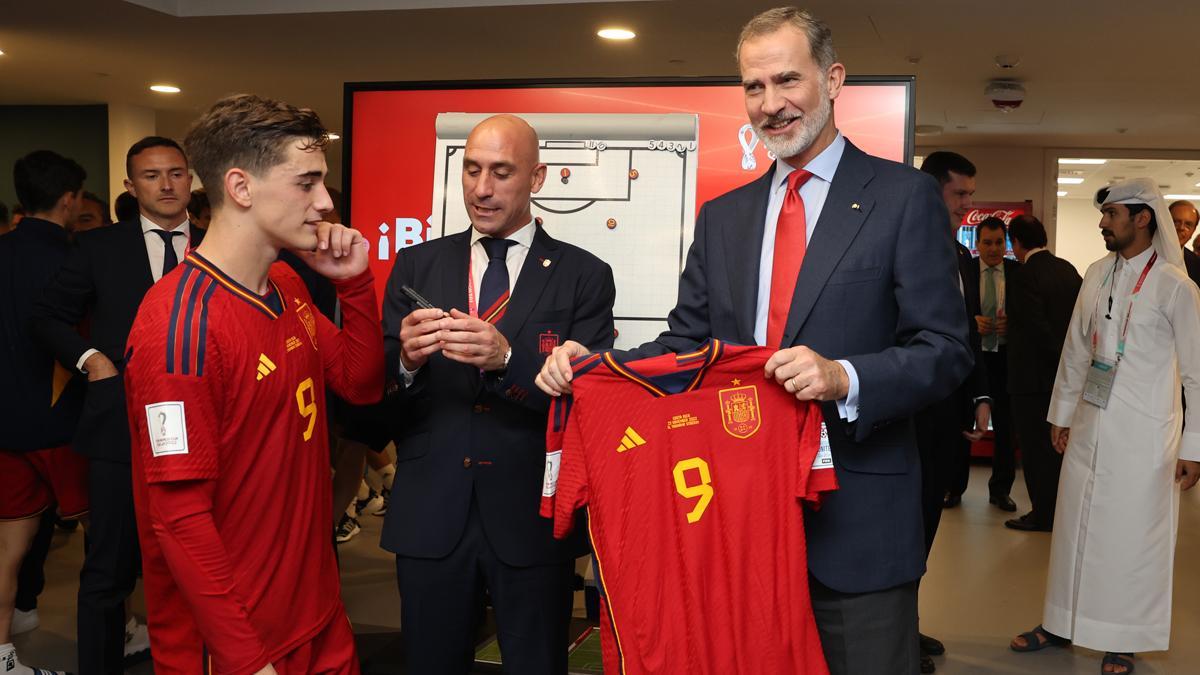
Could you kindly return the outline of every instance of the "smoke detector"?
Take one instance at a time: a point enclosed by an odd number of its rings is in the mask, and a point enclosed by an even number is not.
[[[1005,113],[1017,108],[1021,105],[1025,97],[1025,88],[1018,82],[1006,80],[991,80],[985,89],[985,94],[992,102],[996,108]]]

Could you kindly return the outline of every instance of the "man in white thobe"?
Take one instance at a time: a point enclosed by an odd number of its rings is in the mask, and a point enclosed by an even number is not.
[[[1173,569],[1180,491],[1193,487],[1200,473],[1200,405],[1188,408],[1186,431],[1182,428],[1181,390],[1192,400],[1200,400],[1200,293],[1187,276],[1168,210],[1154,180],[1130,179],[1101,190],[1094,201],[1101,212],[1100,230],[1110,253],[1089,266],[1072,317],[1059,366],[1048,416],[1055,450],[1064,454],[1054,525],[1043,625],[1013,640],[1011,647],[1018,652],[1071,643],[1105,652],[1103,673],[1132,673],[1134,652],[1167,650],[1170,630]]]

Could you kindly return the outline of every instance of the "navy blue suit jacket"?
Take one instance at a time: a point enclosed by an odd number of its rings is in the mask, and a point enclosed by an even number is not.
[[[64,367],[73,372],[80,357],[89,349],[95,348],[105,355],[119,370],[123,371],[126,342],[133,322],[143,298],[154,282],[140,219],[133,219],[78,234],[66,260],[35,306],[32,328],[37,338],[47,345]],[[89,383],[74,442],[76,450],[92,458],[129,463],[130,443],[122,377],[112,377]],[[192,226],[190,246],[195,247],[202,239],[204,231]],[[86,318],[89,330],[85,336],[74,328]]]
[[[553,540],[551,521],[539,516],[546,450],[545,439],[549,398],[533,384],[551,343],[575,340],[595,349],[611,348],[614,338],[612,309],[616,291],[610,267],[592,254],[552,238],[538,225],[537,231],[498,329],[510,343],[513,355],[503,376],[481,375],[477,368],[434,354],[416,374],[413,384],[400,390],[396,472],[381,542],[384,549],[407,557],[438,558],[449,555],[461,537],[468,518],[471,496],[474,492],[487,538],[499,557],[508,565],[525,566],[565,561],[587,553],[584,526],[564,541]],[[383,311],[386,368],[389,377],[399,377],[400,322],[415,308],[399,288],[409,284],[439,308],[468,311],[467,281],[471,229],[400,251],[388,280]]]
[[[0,369],[5,381],[0,390],[0,451],[29,451],[64,445],[71,441],[81,408],[85,386],[84,378],[73,369],[66,370],[69,381],[57,383],[64,387],[55,395],[56,373],[54,356],[46,343],[32,334],[30,324],[34,304],[67,257],[69,249],[68,234],[62,226],[33,217],[26,217],[12,233],[0,237]]]
[[[806,514],[809,571],[822,583],[841,592],[866,592],[885,589],[917,579],[923,573],[925,560],[920,502],[921,474],[911,418],[915,412],[947,396],[965,379],[973,364],[956,276],[957,268],[944,205],[934,179],[909,167],[870,156],[848,142],[804,256],[784,334],[783,346],[806,345],[827,359],[848,359],[859,377],[858,419],[850,424],[840,418],[835,403],[823,404],[840,490],[828,496],[820,510]],[[669,316],[669,330],[638,352],[682,351],[710,336],[736,343],[753,344],[759,262],[772,170],[763,177],[704,204],[697,219],[695,237],[680,283],[678,303]]]

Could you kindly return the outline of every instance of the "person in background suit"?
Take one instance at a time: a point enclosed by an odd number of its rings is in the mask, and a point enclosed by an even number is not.
[[[1074,266],[1046,250],[1047,237],[1042,223],[1032,216],[1022,215],[1015,218],[1009,223],[1009,235],[1014,253],[1022,264],[1008,279],[1008,391],[1011,401],[1015,432],[1021,449],[1024,478],[1031,501],[1031,512],[1005,522],[1007,528],[1026,531],[1048,531],[1052,530],[1062,456],[1052,448],[1047,418],[1051,395],[1065,337],[1082,280]]]
[[[80,675],[121,672],[126,651],[136,648],[149,649],[145,627],[126,617],[125,602],[135,588],[140,561],[133,504],[129,431],[122,378],[125,344],[139,305],[149,287],[182,260],[189,247],[197,244],[202,231],[191,231],[186,212],[191,177],[183,151],[174,140],[152,135],[135,143],[127,152],[125,188],[138,201],[139,217],[78,235],[73,251],[36,306],[32,326],[39,339],[49,346],[62,366],[87,375],[87,394],[75,439],[75,448],[89,458],[89,488],[92,507],[88,549],[80,579],[77,631]],[[87,317],[91,331],[86,338],[74,330],[74,326]]]
[[[1189,278],[1200,286],[1200,256],[1187,248],[1187,244],[1195,232],[1200,221],[1200,213],[1192,202],[1185,200],[1179,200],[1172,203],[1169,208],[1180,244],[1183,249],[1185,267]]]
[[[922,480],[921,501],[926,559],[931,552],[943,509],[957,506],[967,485],[971,442],[980,439],[988,427],[991,407],[987,397],[986,370],[980,353],[977,327],[968,298],[979,297],[979,272],[972,269],[973,258],[969,250],[954,238],[957,267],[956,283],[963,309],[960,319],[972,345],[973,364],[970,376],[948,395],[919,412],[915,419],[916,438],[921,460]],[[942,218],[948,218],[950,235],[956,235],[966,215],[970,211],[976,186],[976,167],[958,153],[939,151],[930,154],[922,163],[921,170],[938,180],[944,207]],[[945,646],[941,641],[922,633],[920,639],[922,673],[933,673],[937,668],[931,657],[945,654]],[[943,238],[946,229],[936,235]]]
[[[845,67],[837,62],[829,27],[805,11],[786,6],[761,13],[743,27],[737,51],[747,114],[760,139],[779,158],[762,177],[702,205],[668,331],[634,351],[646,356],[687,350],[708,337],[780,348],[765,365],[766,374],[799,399],[821,401],[840,490],[828,495],[819,511],[806,513],[807,562],[813,609],[829,669],[834,675],[918,672],[917,587],[925,562],[920,496],[921,471],[911,419],[918,410],[947,396],[967,375],[972,364],[964,310],[954,279],[954,257],[935,181],[909,167],[869,156],[840,135],[832,111],[845,79]],[[587,346],[572,341],[555,350],[537,379],[543,391],[557,395],[570,392],[571,359],[586,354]]]
[[[979,292],[968,297],[969,313],[976,325],[979,342],[976,346],[986,369],[994,435],[994,447],[992,473],[988,486],[990,503],[1003,511],[1014,512],[1017,507],[1009,495],[1015,478],[1015,450],[1012,440],[1012,420],[1007,389],[1008,348],[1006,299],[1008,298],[1009,275],[1019,267],[1019,263],[1004,256],[1007,251],[1007,227],[1003,220],[988,216],[977,228],[977,246],[979,257],[971,259],[971,273],[977,281]]]
[[[67,227],[68,231],[73,234],[113,224],[108,214],[108,207],[106,203],[93,193],[85,191],[81,201],[79,213]]]
[[[87,462],[69,446],[82,404],[83,382],[55,364],[53,355],[27,329],[34,303],[68,255],[69,245],[66,227],[78,214],[86,172],[75,161],[42,149],[17,160],[12,171],[17,195],[30,211],[18,229],[0,240],[0,373],[4,373],[0,396],[0,474],[4,483],[0,491],[0,671],[8,675],[41,675],[50,671],[20,665],[11,637],[21,562],[38,532],[42,515],[57,505],[60,515],[74,519],[87,513]]]
[[[119,194],[114,200],[114,211],[117,222],[125,222],[139,219],[140,209],[137,198],[133,196],[130,192],[126,191]]]
[[[537,515],[544,471],[546,421],[550,400],[533,385],[548,349],[565,338],[599,349],[612,347],[615,288],[611,268],[590,253],[552,238],[532,216],[530,202],[545,180],[546,166],[539,162],[537,133],[523,120],[507,114],[486,119],[471,131],[464,150],[462,182],[470,229],[400,251],[387,284],[383,319],[387,373],[400,381],[396,474],[380,544],[396,556],[407,670],[413,673],[466,674],[472,662],[474,637],[486,590],[495,612],[505,672],[515,675],[565,675],[575,558],[588,551],[581,528],[568,540],[554,540],[550,521]],[[407,284],[426,296],[436,309],[420,309],[400,290]]]

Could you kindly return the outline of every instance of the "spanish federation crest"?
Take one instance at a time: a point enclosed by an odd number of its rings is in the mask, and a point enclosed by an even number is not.
[[[757,432],[761,424],[761,416],[756,386],[752,385],[719,390],[718,394],[720,403],[723,425],[727,433],[737,438],[743,439],[748,438]]]
[[[317,349],[317,334],[316,321],[311,309],[307,303],[301,303],[298,298],[294,301],[299,305],[296,308],[297,316],[304,327],[314,348]]]

